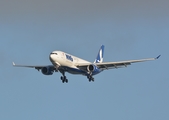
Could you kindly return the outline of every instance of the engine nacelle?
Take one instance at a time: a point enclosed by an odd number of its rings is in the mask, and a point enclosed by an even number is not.
[[[93,65],[89,65],[88,64],[87,69],[89,72],[93,72],[97,70],[97,66],[96,66],[92,64]]]
[[[41,70],[41,72],[45,75],[52,75],[54,71],[51,67],[43,67]]]

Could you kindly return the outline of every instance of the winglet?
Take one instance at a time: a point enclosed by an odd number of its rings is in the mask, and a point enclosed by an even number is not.
[[[16,63],[12,62],[13,66],[15,66],[15,64]]]
[[[159,59],[161,55],[160,55],[155,58],[155,59]]]

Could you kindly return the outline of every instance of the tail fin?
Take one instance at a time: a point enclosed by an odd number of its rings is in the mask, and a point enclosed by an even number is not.
[[[95,63],[102,63],[103,61],[104,50],[104,46],[103,44],[99,50],[98,54],[94,62]]]

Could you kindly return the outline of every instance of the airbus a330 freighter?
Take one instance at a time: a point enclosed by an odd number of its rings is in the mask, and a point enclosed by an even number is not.
[[[54,65],[38,66],[20,65],[16,65],[13,61],[13,66],[20,67],[25,67],[34,68],[38,70],[38,71],[41,70],[41,72],[45,75],[51,75],[55,72],[59,72],[58,71],[62,74],[61,79],[64,84],[64,82],[68,83],[68,79],[66,78],[65,73],[66,72],[73,74],[78,74],[82,75],[87,76],[88,80],[90,81],[94,81],[94,80],[93,76],[105,70],[109,70],[109,69],[126,67],[132,63],[148,61],[153,60],[159,59],[160,55],[159,56],[155,58],[151,58],[135,60],[122,61],[114,62],[103,62],[104,49],[104,45],[102,45],[94,62],[93,63],[82,59],[69,54],[61,51],[54,51],[50,53],[49,58],[51,62]]]

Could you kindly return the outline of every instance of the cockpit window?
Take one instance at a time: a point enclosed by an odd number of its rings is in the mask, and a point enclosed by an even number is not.
[[[52,54],[59,55],[56,53],[50,53]]]

